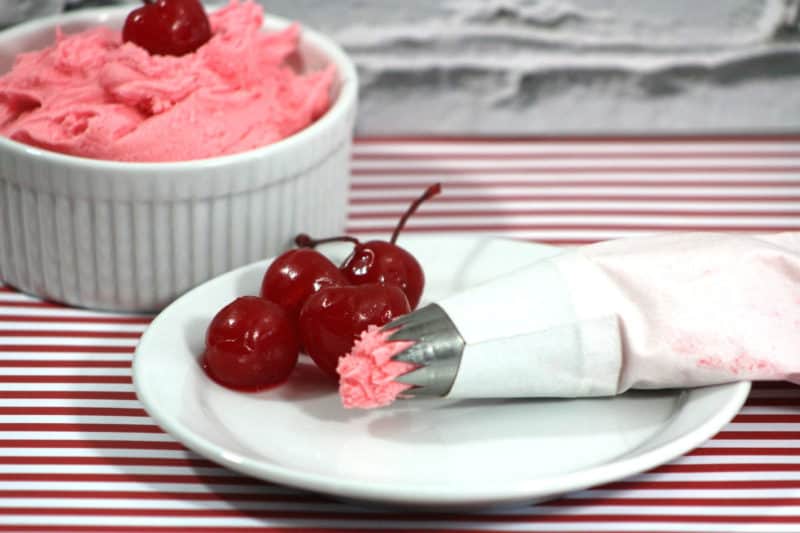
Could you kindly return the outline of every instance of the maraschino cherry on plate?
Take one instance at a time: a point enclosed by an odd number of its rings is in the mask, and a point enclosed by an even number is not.
[[[424,288],[425,278],[422,267],[411,253],[396,244],[399,235],[409,218],[421,204],[441,192],[441,184],[437,183],[427,188],[422,195],[413,202],[401,217],[393,232],[389,241],[374,240],[362,243],[352,237],[346,236],[321,239],[314,239],[302,233],[296,240],[297,246],[309,246],[338,241],[352,241],[356,246],[340,268],[350,282],[356,285],[370,283],[399,286],[406,295],[412,310],[417,307]]]
[[[306,352],[322,371],[338,382],[339,376],[336,370],[339,358],[349,352],[358,336],[370,325],[384,325],[411,311],[407,297],[398,286],[374,283],[326,288],[312,295],[302,308],[299,321],[301,339]]]
[[[412,203],[401,217],[389,241],[371,241],[362,243],[350,235],[316,240],[303,233],[295,238],[298,248],[282,253],[268,266],[262,279],[260,296],[240,297],[221,310],[213,319],[207,333],[204,367],[213,380],[240,391],[255,390],[276,384],[288,377],[297,362],[297,355],[287,348],[291,336],[327,376],[338,381],[337,366],[340,357],[348,352],[361,333],[369,326],[382,326],[414,309],[419,302],[425,281],[423,269],[413,255],[395,243],[408,219],[422,203],[441,192],[441,184],[434,184]],[[339,267],[323,254],[313,248],[317,245],[337,241],[353,242],[355,248]],[[268,334],[284,343],[283,348],[267,354],[263,346],[254,347],[254,338],[264,339]],[[263,367],[262,362],[273,356],[276,369],[272,371]],[[248,370],[259,375],[247,377]],[[270,305],[258,304],[259,300]]]
[[[238,298],[218,312],[209,325],[206,335],[206,347],[202,359],[202,365],[210,377],[224,386],[242,391],[255,392],[280,384],[287,379],[297,363],[299,352],[299,346],[296,333],[283,309],[273,302],[254,296],[244,296]]]
[[[325,288],[346,285],[350,282],[331,260],[318,251],[310,248],[297,248],[286,252],[277,257],[269,266],[263,278],[260,293],[262,297],[279,305],[284,309],[295,324],[305,301],[313,294]]]

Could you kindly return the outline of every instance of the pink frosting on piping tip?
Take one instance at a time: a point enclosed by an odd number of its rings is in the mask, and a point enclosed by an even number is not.
[[[349,353],[340,359],[337,368],[340,378],[339,390],[343,405],[347,408],[373,408],[389,405],[412,386],[394,381],[397,377],[415,369],[416,365],[391,359],[391,358],[415,343],[408,341],[393,341],[387,340],[393,331],[382,331],[378,326],[370,326],[361,335]]]

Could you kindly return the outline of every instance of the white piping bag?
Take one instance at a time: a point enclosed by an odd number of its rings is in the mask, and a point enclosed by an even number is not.
[[[490,398],[611,396],[633,389],[653,389],[703,386],[743,380],[800,380],[800,232],[757,236],[713,233],[677,233],[603,242],[566,251],[431,304],[382,327],[368,330],[339,364],[340,394],[346,407],[376,407],[390,403],[398,397]]]

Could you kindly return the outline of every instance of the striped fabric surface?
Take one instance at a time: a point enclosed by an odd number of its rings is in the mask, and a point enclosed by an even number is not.
[[[165,434],[144,412],[133,391],[130,368],[133,349],[149,318],[77,310],[46,302],[0,287],[0,531],[243,531],[316,530],[571,531],[718,531],[723,532],[800,531],[800,387],[779,383],[757,383],[741,413],[713,439],[675,461],[640,475],[534,506],[465,514],[418,514],[347,505],[315,495],[243,477],[199,457]],[[800,135],[794,136],[694,138],[447,139],[362,139],[355,144],[349,231],[361,237],[387,236],[407,204],[429,184],[441,180],[445,193],[423,206],[407,227],[408,233],[467,232],[570,245],[665,230],[703,230],[755,232],[800,231]]]

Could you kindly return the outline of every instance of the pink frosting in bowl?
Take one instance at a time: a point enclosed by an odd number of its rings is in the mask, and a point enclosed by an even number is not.
[[[231,0],[229,5],[209,15],[213,34],[211,40],[193,53],[180,57],[151,55],[131,42],[123,44],[118,31],[101,25],[75,34],[58,32],[55,44],[40,50],[18,54],[12,70],[0,78],[0,135],[16,141],[68,155],[115,161],[144,162],[187,161],[239,153],[274,143],[308,127],[331,107],[331,86],[337,74],[332,63],[308,73],[298,73],[291,63],[297,56],[300,28],[294,24],[274,32],[262,31],[263,13],[258,3]]]

